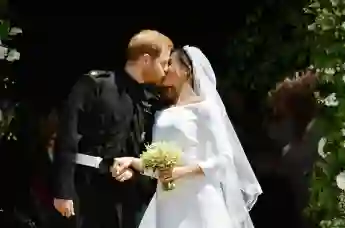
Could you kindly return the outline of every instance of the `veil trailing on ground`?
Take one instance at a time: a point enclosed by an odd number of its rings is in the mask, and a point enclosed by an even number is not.
[[[230,120],[228,116],[224,105],[216,88],[216,79],[215,74],[209,61],[199,48],[189,46],[185,46],[184,49],[192,61],[194,77],[194,90],[196,94],[213,103],[221,113],[220,117],[223,124],[226,128],[226,132],[227,132],[230,145],[233,150],[228,153],[232,153],[233,163],[228,166],[236,166],[233,168],[231,167],[227,170],[236,170],[238,179],[238,183],[234,182],[233,178],[222,178],[221,184],[226,186],[238,184],[242,192],[244,201],[248,211],[251,209],[257,200],[258,196],[262,193],[261,187],[253,171]],[[231,192],[226,190],[230,188],[223,187],[223,192],[225,199],[228,208],[232,207],[231,202],[227,202],[227,199],[231,199]]]

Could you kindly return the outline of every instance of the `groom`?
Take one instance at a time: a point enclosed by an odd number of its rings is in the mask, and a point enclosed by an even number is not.
[[[146,202],[151,196],[143,177],[129,169],[120,176],[113,178],[110,172],[114,163],[114,158],[125,156],[139,156],[144,143],[149,142],[150,131],[153,123],[153,114],[158,104],[158,96],[156,84],[160,82],[167,71],[170,54],[173,45],[170,39],[157,31],[145,30],[133,36],[129,43],[127,51],[127,60],[124,70],[115,72],[94,71],[80,79],[72,89],[66,102],[61,116],[60,127],[58,134],[55,161],[56,180],[54,206],[60,214],[68,218],[75,216],[78,228],[135,228],[137,225],[135,221],[138,214]]]

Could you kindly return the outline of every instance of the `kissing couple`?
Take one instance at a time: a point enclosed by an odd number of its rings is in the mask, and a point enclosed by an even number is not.
[[[248,213],[262,192],[261,188],[249,163],[216,88],[216,78],[210,62],[199,48],[191,46],[175,49],[171,40],[157,31],[145,30],[133,36],[129,43],[127,51],[127,61],[124,69],[113,72],[93,71],[79,79],[68,96],[61,115],[60,129],[58,133],[55,161],[56,180],[54,206],[63,216],[76,220],[75,227],[82,228],[201,228],[254,228]],[[139,156],[144,149],[145,144],[160,141],[173,142],[182,149],[181,164],[169,171],[161,172],[156,175],[146,170]],[[164,192],[159,186],[168,181],[176,181],[176,189]]]

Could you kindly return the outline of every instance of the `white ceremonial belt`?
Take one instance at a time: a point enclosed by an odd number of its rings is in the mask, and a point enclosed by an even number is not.
[[[78,164],[95,168],[99,168],[99,166],[101,162],[103,159],[100,157],[92,156],[84,154],[78,153],[77,152],[75,159],[75,163]]]

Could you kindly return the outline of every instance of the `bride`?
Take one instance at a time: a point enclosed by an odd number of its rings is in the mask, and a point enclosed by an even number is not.
[[[255,203],[262,190],[248,161],[227,114],[222,101],[216,89],[216,78],[210,63],[201,50],[195,47],[186,46],[172,53],[169,71],[164,80],[163,85],[169,88],[169,98],[175,98],[175,105],[157,113],[153,134],[153,141],[162,141],[173,142],[182,148],[183,154],[182,158],[183,166],[173,168],[171,171],[162,171],[157,175],[144,170],[140,159],[125,157],[116,159],[117,165],[117,173],[121,173],[125,169],[130,167],[143,173],[159,179],[157,189],[144,215],[139,227],[144,228],[249,228],[254,227],[249,216],[249,211]],[[176,183],[176,189],[169,191],[162,191],[161,183],[172,180]]]

